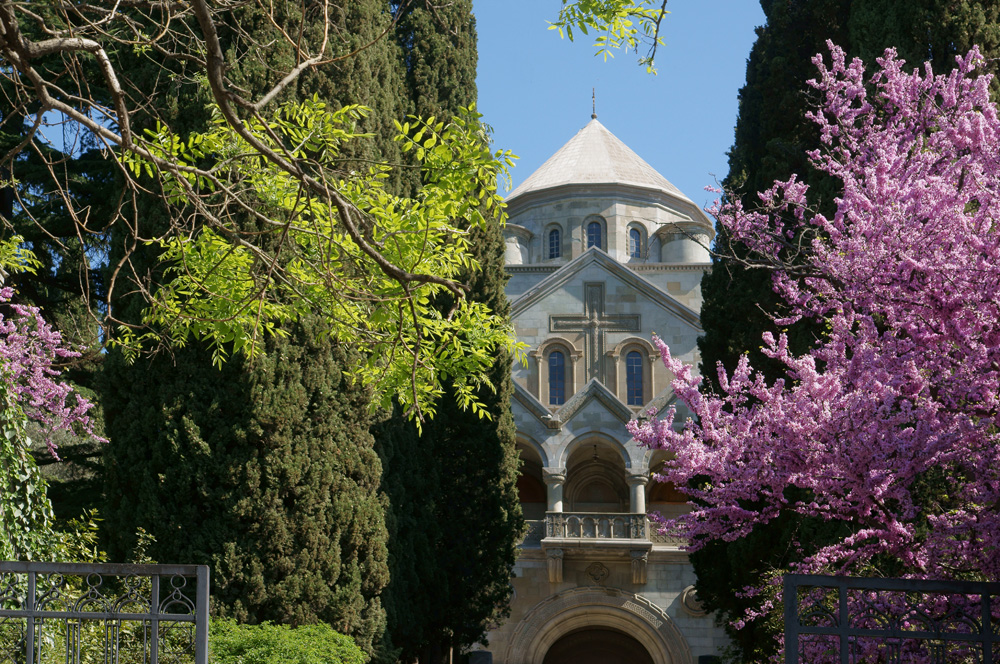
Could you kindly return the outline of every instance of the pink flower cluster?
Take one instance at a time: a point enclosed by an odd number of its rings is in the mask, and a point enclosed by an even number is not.
[[[647,445],[673,453],[661,479],[685,488],[697,476],[701,488],[688,488],[694,511],[666,524],[699,548],[709,540],[738,538],[785,511],[851,524],[851,534],[835,544],[816,548],[803,541],[802,572],[845,573],[861,570],[878,555],[902,561],[910,576],[928,578],[974,577],[1000,581],[1000,120],[988,94],[988,77],[973,74],[982,57],[973,49],[949,75],[933,76],[929,66],[908,73],[890,49],[867,82],[861,61],[847,62],[842,50],[830,44],[830,62],[817,55],[818,79],[812,82],[824,103],[812,117],[820,125],[823,147],[810,155],[816,166],[843,184],[831,218],[809,209],[806,185],[793,178],[761,194],[761,210],[745,211],[737,200],[712,210],[731,233],[776,267],[773,284],[797,316],[825,319],[827,333],[807,355],[793,356],[784,337],[763,337],[765,353],[786,366],[786,377],[770,384],[743,359],[731,376],[720,369],[721,395],[700,393],[700,378],[671,356],[666,344],[656,339],[665,364],[675,374],[674,391],[695,417],[677,428],[673,409],[662,420],[630,425],[631,434]]]
[[[94,435],[88,413],[94,404],[76,394],[68,384],[55,380],[60,373],[53,365],[61,358],[75,357],[80,354],[63,347],[60,334],[43,320],[37,308],[9,303],[14,293],[10,287],[0,288],[0,303],[5,305],[0,310],[0,363],[4,380],[8,380],[27,417],[39,423],[50,453],[57,457],[51,434],[60,430],[70,430],[77,424],[83,433]]]

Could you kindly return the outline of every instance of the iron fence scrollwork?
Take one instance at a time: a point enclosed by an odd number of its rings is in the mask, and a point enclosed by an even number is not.
[[[208,621],[209,571],[207,566],[0,562],[0,664],[208,664]]]
[[[1000,664],[1000,583],[871,578],[836,577],[816,575],[785,575],[783,591],[785,664],[804,662],[811,664],[855,664],[861,662],[882,662],[889,664]]]

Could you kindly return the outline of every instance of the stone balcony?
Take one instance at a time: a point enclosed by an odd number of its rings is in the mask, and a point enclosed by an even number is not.
[[[527,520],[528,527],[520,548],[539,548],[557,539],[574,547],[591,542],[595,544],[602,543],[619,542],[624,544],[648,542],[655,546],[678,547],[685,545],[682,539],[658,533],[655,527],[650,524],[645,514],[631,513],[547,512],[545,519]]]
[[[626,558],[631,560],[633,582],[640,585],[646,583],[646,569],[649,553],[653,548],[677,551],[683,545],[683,541],[656,533],[644,513],[547,512],[545,519],[529,520],[527,533],[521,545],[522,549],[542,549],[547,561],[550,583],[562,583],[563,557],[593,556]]]
[[[545,522],[545,539],[591,539],[648,541],[649,526],[645,513],[599,513],[577,512],[547,512]]]

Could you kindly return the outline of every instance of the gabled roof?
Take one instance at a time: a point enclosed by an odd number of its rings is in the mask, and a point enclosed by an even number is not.
[[[691,200],[600,123],[595,117],[507,197],[508,203],[523,195],[566,185],[590,185],[603,184],[631,186],[663,193],[691,204]]]
[[[595,378],[590,380],[584,388],[572,396],[568,401],[553,412],[544,406],[520,384],[514,382],[514,400],[549,428],[554,429],[559,429],[572,419],[584,406],[592,400],[599,402],[611,414],[624,423],[634,418],[636,414],[627,406],[623,403],[605,386]]]
[[[554,411],[550,411],[523,386],[514,381],[514,400],[549,429],[560,429],[565,425],[592,400],[596,400],[611,414],[624,423],[634,418],[646,417],[651,410],[656,418],[663,417],[669,407],[677,404],[677,398],[672,388],[668,387],[646,404],[637,413],[627,406],[597,379],[593,378],[564,404]]]
[[[636,416],[632,410],[624,404],[605,386],[596,378],[592,378],[580,391],[575,394],[553,414],[553,418],[557,420],[560,425],[567,423],[591,400],[595,400],[603,405],[607,411],[624,423],[632,419]]]
[[[554,291],[565,286],[571,281],[585,268],[593,264],[598,265],[633,288],[653,303],[669,311],[700,333],[702,330],[698,313],[681,303],[665,292],[610,257],[604,251],[592,246],[582,254],[554,272],[512,302],[510,316],[515,318]]]

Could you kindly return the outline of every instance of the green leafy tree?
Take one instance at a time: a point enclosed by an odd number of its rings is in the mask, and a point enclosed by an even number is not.
[[[605,61],[617,50],[638,51],[645,46],[647,53],[639,58],[639,64],[645,66],[647,73],[655,73],[655,55],[658,47],[663,44],[660,34],[660,26],[666,14],[667,0],[562,0],[562,6],[557,21],[550,24],[550,29],[558,31],[560,36],[574,40],[574,30],[588,36],[594,30],[594,46],[597,50],[596,54],[603,57]]]
[[[457,275],[473,266],[465,234],[485,222],[477,201],[467,198],[475,190],[489,209],[500,201],[494,190],[510,156],[491,153],[475,116],[407,121],[394,113],[409,104],[393,104],[399,55],[392,34],[396,18],[384,3],[348,3],[343,7],[319,0],[295,6],[261,1],[218,5],[196,0],[190,3],[130,3],[124,7],[55,2],[39,13],[21,4],[1,6],[3,82],[23,138],[0,160],[16,181],[24,148],[46,143],[39,131],[43,117],[55,117],[89,135],[89,140],[113,158],[123,186],[108,222],[121,231],[107,273],[108,302],[116,288],[143,295],[150,312],[143,318],[121,316],[113,305],[104,310],[107,339],[132,349],[141,342],[175,347],[194,339],[213,345],[217,354],[260,351],[262,337],[305,313],[316,315],[326,333],[373,349],[355,372],[383,404],[395,398],[415,417],[428,412],[445,381],[469,397],[482,381],[494,350],[511,345],[510,331],[494,313],[469,303]],[[163,227],[150,227],[146,219],[147,191],[165,200],[171,206]],[[86,228],[86,211],[81,202],[64,197],[77,230]],[[455,307],[446,313],[425,305],[445,290],[455,297]],[[51,158],[52,192],[67,192],[70,187]],[[149,265],[146,247],[164,245],[160,265]],[[414,182],[414,165],[419,166],[420,189],[397,192],[403,181]],[[345,107],[354,103],[376,108],[375,113]],[[302,96],[303,88],[317,94],[315,101]],[[208,129],[202,122],[207,114],[216,120]],[[413,160],[397,158],[405,149]]]
[[[246,133],[226,122],[195,82],[186,81],[181,103],[169,98],[140,118],[153,132],[162,157],[214,173],[206,181],[175,172],[157,180],[150,161],[132,160],[136,178],[158,183],[165,198],[141,196],[143,234],[162,239],[133,253],[130,264],[155,272],[154,309],[142,313],[147,298],[120,298],[114,301],[122,320],[182,319],[199,341],[152,360],[115,350],[108,361],[104,393],[111,444],[107,458],[107,528],[112,556],[122,559],[135,544],[129,534],[142,527],[156,538],[149,551],[155,559],[204,562],[212,565],[214,612],[243,621],[300,624],[323,622],[352,637],[369,654],[384,630],[385,615],[379,596],[388,580],[383,502],[378,493],[381,469],[369,428],[370,391],[348,377],[380,356],[350,350],[358,339],[347,327],[366,328],[362,316],[391,317],[368,306],[381,286],[363,281],[374,278],[342,229],[335,230],[337,211],[309,196],[297,197],[295,179],[256,152],[248,139],[264,141],[277,152],[298,152],[315,176],[338,182],[340,195],[353,200],[345,215],[357,214],[354,204],[383,206],[383,215],[402,224],[386,162],[399,162],[402,143],[392,141],[401,82],[397,47],[391,39],[380,38],[393,22],[376,1],[351,3],[313,24],[319,5],[246,4],[217,24],[218,48],[235,65],[226,74],[226,83],[254,95],[277,90],[273,115],[247,119],[244,126],[260,134]],[[294,67],[302,50],[325,38],[324,28],[339,36],[337,50],[351,55],[338,67],[316,68],[282,86],[282,73]],[[287,275],[271,283],[286,292],[247,310],[259,268]],[[274,332],[251,340],[264,353],[239,353],[247,340],[238,331],[246,316]],[[255,51],[277,28],[303,36],[296,46],[279,38],[266,54]],[[196,219],[192,238],[169,236],[178,216],[188,214]],[[412,234],[396,225],[399,241],[384,250],[398,256],[412,248]],[[335,262],[342,270],[332,283],[321,267]],[[216,344],[198,325],[226,333]],[[285,223],[284,233],[274,234],[269,221]],[[253,237],[253,244],[231,243],[237,236]]]
[[[461,396],[455,386],[447,386],[435,417],[420,430],[400,416],[382,422],[375,431],[384,468],[382,487],[388,497],[390,583],[384,595],[389,624],[381,661],[444,662],[452,648],[457,651],[481,639],[490,625],[506,614],[510,597],[510,575],[523,525],[515,488],[519,460],[514,449],[514,427],[509,408],[511,355],[498,353],[487,377],[496,390],[482,387],[476,396],[484,404],[483,416],[461,407]],[[400,19],[397,35],[406,57],[406,81],[415,114],[451,114],[475,101],[476,40],[470,2],[466,0],[443,7],[410,7]],[[478,271],[465,274],[470,287],[468,297],[507,319],[508,307],[505,292],[502,227],[495,215],[488,215],[486,224],[469,232]],[[445,294],[433,303],[445,312],[455,303],[452,295]]]
[[[954,67],[954,57],[978,43],[989,61],[1000,49],[1000,16],[994,3],[927,0],[904,2],[893,0],[775,0],[761,3],[767,18],[748,59],[746,85],[740,90],[740,110],[725,189],[751,210],[761,203],[754,194],[795,173],[810,185],[810,205],[829,212],[838,184],[810,167],[805,151],[819,144],[818,130],[805,114],[819,104],[805,82],[817,74],[810,57],[826,50],[827,39],[845,48],[849,56],[860,56],[871,62],[891,45],[914,67],[927,60],[938,73]],[[729,622],[741,619],[756,601],[741,591],[789,567],[796,559],[796,541],[808,541],[818,546],[842,538],[842,530],[821,520],[786,516],[737,541],[712,543],[691,556],[698,578],[698,593],[709,609],[716,610],[734,642],[735,661],[759,661],[774,652],[774,626],[752,621],[736,631]],[[773,321],[787,312],[772,289],[770,266],[750,263],[748,250],[719,228],[713,271],[703,279],[702,322],[706,334],[699,342],[702,358],[701,370],[710,389],[718,390],[716,365],[721,363],[731,375],[741,355],[748,354],[751,364],[773,380],[785,372],[780,364],[760,353],[762,333],[783,331]],[[787,331],[792,352],[805,353],[825,331],[821,323],[798,324]],[[896,573],[887,567],[881,573]]]

